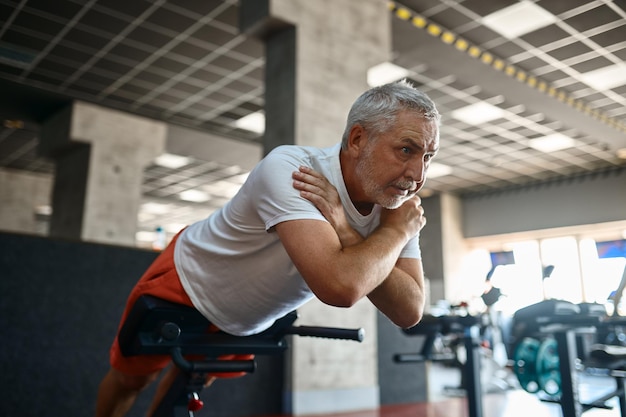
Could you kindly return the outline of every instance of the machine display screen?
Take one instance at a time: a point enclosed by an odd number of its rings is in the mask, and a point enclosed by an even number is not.
[[[602,259],[607,258],[626,257],[626,240],[622,239],[623,240],[617,240],[601,242],[596,242],[596,247],[598,255],[598,258]]]
[[[491,252],[490,255],[493,268],[500,265],[508,265],[515,264],[515,259],[513,251],[504,251],[500,252]]]

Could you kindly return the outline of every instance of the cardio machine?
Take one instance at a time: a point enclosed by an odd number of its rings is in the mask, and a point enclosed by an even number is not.
[[[564,300],[547,299],[518,310],[513,317],[512,343],[514,371],[523,389],[538,396],[543,401],[560,404],[564,417],[579,417],[586,411],[596,408],[611,408],[607,401],[616,397],[619,403],[620,416],[626,417],[626,394],[625,390],[626,370],[626,346],[610,344],[616,339],[607,336],[613,335],[626,325],[626,318],[617,313],[619,302],[626,284],[626,264],[621,280],[615,295],[615,310],[611,316],[608,316],[604,305],[596,303],[572,303]],[[579,378],[583,373],[614,378],[615,388],[589,402],[582,403],[579,394]],[[626,257],[625,240],[610,242],[597,242],[598,257]],[[621,250],[608,251],[604,246],[621,246]]]
[[[237,354],[264,355],[281,353],[288,348],[286,336],[293,335],[362,341],[364,337],[364,329],[348,329],[312,326],[293,326],[298,316],[296,312],[292,312],[275,322],[273,326],[261,333],[243,337],[235,336],[222,332],[206,332],[210,325],[209,321],[194,308],[169,302],[152,296],[143,295],[137,300],[119,331],[118,339],[122,354],[126,356],[141,355],[171,355],[173,363],[180,370],[179,374],[164,397],[152,417],[193,417],[195,412],[203,408],[203,404],[200,395],[208,376],[213,373],[252,372],[256,369],[256,360],[219,360],[220,355]]]

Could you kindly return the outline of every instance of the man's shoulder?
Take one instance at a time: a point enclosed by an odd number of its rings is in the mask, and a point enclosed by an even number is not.
[[[324,155],[328,154],[335,147],[324,148],[311,146],[295,145],[280,145],[272,149],[268,154],[268,156],[273,155],[282,155],[301,156]]]
[[[333,159],[333,157],[338,156],[338,145],[326,148],[310,146],[294,145],[280,145],[269,152],[264,159],[272,164],[281,161],[290,162],[299,165],[307,165],[317,169],[320,162],[324,166],[324,160],[328,161]]]

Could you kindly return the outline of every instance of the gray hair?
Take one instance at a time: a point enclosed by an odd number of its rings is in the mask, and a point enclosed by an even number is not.
[[[370,132],[375,136],[391,128],[396,119],[397,114],[403,110],[410,110],[421,114],[425,119],[434,121],[438,126],[441,117],[433,101],[424,93],[405,80],[402,80],[369,89],[356,99],[348,115],[346,126],[342,138],[342,148],[346,148],[351,129],[356,124],[361,125],[366,131]]]

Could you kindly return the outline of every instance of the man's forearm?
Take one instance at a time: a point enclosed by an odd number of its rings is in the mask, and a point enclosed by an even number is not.
[[[359,233],[346,222],[344,226],[340,227],[338,226],[335,230],[343,247],[345,248],[351,246],[361,243],[365,239]]]
[[[368,296],[371,302],[386,316],[393,322],[400,327],[405,328],[411,327],[421,320],[423,314],[425,303],[425,297],[423,279],[423,275],[420,264],[415,277],[398,267],[395,267],[382,284],[372,291]]]

